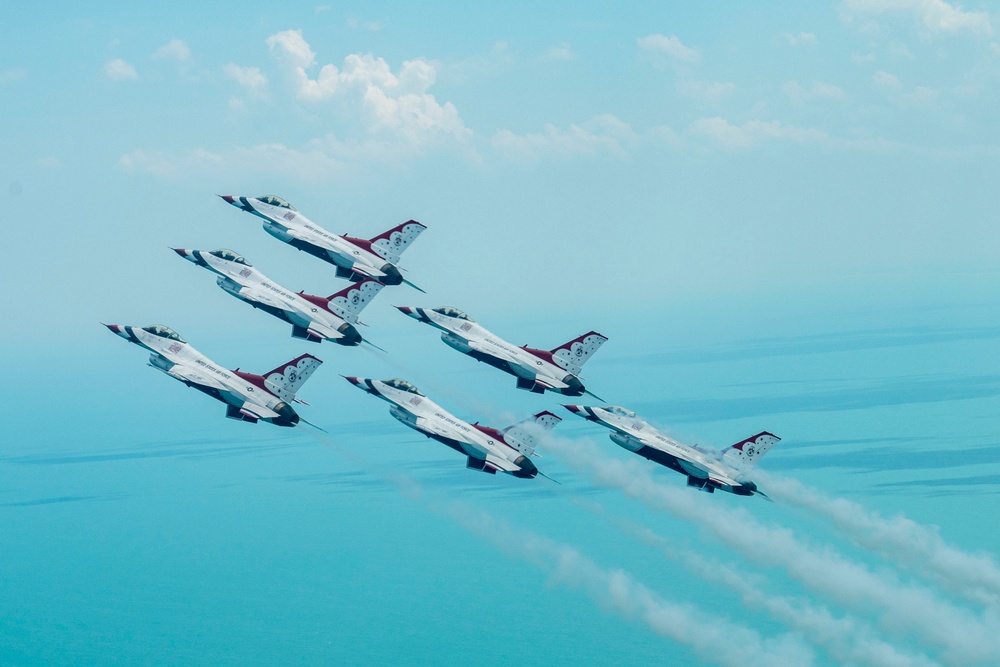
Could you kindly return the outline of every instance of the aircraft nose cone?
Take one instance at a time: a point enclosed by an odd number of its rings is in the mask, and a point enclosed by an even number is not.
[[[172,250],[182,257],[190,261],[194,261],[194,251],[186,249],[178,248],[172,248]]]
[[[123,325],[113,324],[104,324],[109,330],[119,336],[124,338],[128,338],[128,334],[125,330],[125,328]]]
[[[567,409],[573,413],[581,416],[585,416],[585,412],[582,406],[570,404],[563,404],[563,407]]]
[[[221,198],[228,203],[236,205],[235,204],[234,197],[230,195],[217,195]]]
[[[355,386],[367,391],[367,388],[364,382],[364,379],[359,378],[355,376],[342,376],[349,382]]]

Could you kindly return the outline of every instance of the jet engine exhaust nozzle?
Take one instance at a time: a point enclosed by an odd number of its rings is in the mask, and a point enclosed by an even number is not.
[[[339,345],[351,346],[358,346],[363,340],[363,338],[356,328],[351,323],[345,323],[338,328],[338,330],[344,337],[335,340]]]
[[[379,278],[379,281],[386,285],[400,285],[403,281],[402,275],[398,268],[390,263],[386,263],[379,270],[386,275]]]
[[[284,402],[281,402],[272,409],[281,416],[272,420],[273,425],[290,427],[294,426],[300,421],[300,417],[291,406]]]
[[[584,386],[580,380],[574,375],[568,375],[561,380],[568,386],[560,390],[563,395],[572,396],[582,396],[586,391]]]
[[[540,473],[535,465],[529,458],[522,455],[513,462],[521,468],[517,471],[513,472],[513,476],[520,478],[534,478]]]

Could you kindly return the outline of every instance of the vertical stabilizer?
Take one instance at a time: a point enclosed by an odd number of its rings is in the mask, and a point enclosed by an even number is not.
[[[371,279],[367,279],[356,283],[330,296],[327,302],[327,309],[350,323],[355,324],[361,311],[365,308],[384,286],[381,282]]]
[[[543,432],[553,429],[562,419],[549,411],[544,411],[517,423],[505,429],[501,432],[505,441],[516,449],[524,456],[530,456],[533,452],[538,438]]]
[[[551,350],[553,361],[571,374],[577,375],[581,372],[583,364],[609,339],[598,332],[592,331]]]
[[[288,362],[263,375],[265,387],[284,401],[291,402],[295,400],[295,394],[312,374],[323,362],[310,354],[305,354]]]
[[[735,467],[752,467],[781,439],[769,432],[761,432],[729,447],[723,451],[722,459],[726,463]]]
[[[403,252],[426,228],[426,226],[414,220],[410,220],[370,239],[372,251],[389,262],[394,264],[398,263]]]

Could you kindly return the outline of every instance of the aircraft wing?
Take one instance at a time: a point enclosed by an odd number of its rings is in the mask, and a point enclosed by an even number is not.
[[[174,364],[166,373],[179,380],[189,384],[193,384],[223,391],[227,391],[229,388],[219,380],[206,374],[195,368],[180,364]]]
[[[272,419],[280,417],[280,415],[267,407],[247,401],[244,403],[240,409],[241,412],[247,413],[251,416],[257,419]]]
[[[362,264],[356,261],[350,268],[351,271],[377,280],[386,276],[385,273],[373,267]]]
[[[428,433],[434,434],[452,440],[460,441],[464,443],[467,437],[464,433],[439,420],[417,415],[415,422],[418,428]]]
[[[281,310],[288,310],[288,305],[275,297],[265,290],[252,286],[243,286],[239,291],[239,296],[252,301]]]
[[[480,353],[514,364],[521,365],[520,360],[515,356],[496,346],[488,345],[475,338],[467,338],[467,342],[470,347]]]

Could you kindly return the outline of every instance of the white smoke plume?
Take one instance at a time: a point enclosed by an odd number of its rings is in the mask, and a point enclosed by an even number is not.
[[[856,545],[880,554],[895,564],[921,575],[927,575],[944,588],[971,601],[995,606],[1000,605],[1000,570],[991,555],[967,553],[946,543],[935,527],[922,525],[903,516],[885,518],[852,501],[832,497],[793,480],[770,475],[762,476],[766,482],[766,488],[773,497],[830,520],[841,533]]]
[[[804,667],[815,664],[815,656],[810,648],[795,636],[788,634],[775,638],[764,638],[754,630],[721,617],[711,615],[694,606],[671,603],[661,598],[623,570],[603,568],[571,547],[511,526],[485,513],[472,510],[465,506],[454,504],[444,510],[468,530],[488,540],[502,550],[522,558],[550,572],[555,583],[582,589],[595,601],[631,620],[641,622],[657,634],[693,648],[702,659],[727,667],[772,667],[776,665],[794,665]]]
[[[544,449],[559,456],[570,467],[588,474],[595,483],[620,490],[651,508],[691,521],[710,532],[725,545],[759,566],[778,566],[808,589],[856,614],[872,614],[882,631],[898,636],[907,636],[938,652],[937,658],[946,665],[977,665],[1000,664],[1000,619],[990,611],[980,615],[955,605],[925,588],[901,583],[894,572],[874,573],[862,565],[847,559],[830,548],[817,549],[800,541],[790,529],[760,523],[744,510],[726,510],[687,490],[668,486],[655,482],[646,466],[637,461],[621,461],[603,456],[595,444],[588,440],[571,441],[549,435],[543,442]]]

